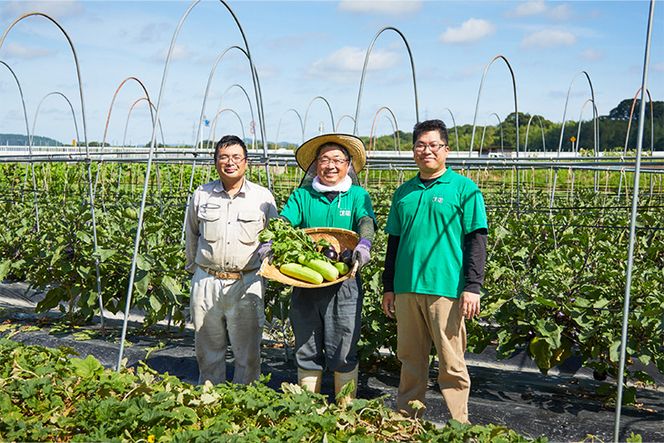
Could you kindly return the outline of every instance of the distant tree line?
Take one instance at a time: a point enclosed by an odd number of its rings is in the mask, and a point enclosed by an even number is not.
[[[628,150],[635,150],[638,125],[639,99],[635,104],[630,126],[630,116],[633,99],[625,99],[607,115],[598,117],[599,149],[615,151],[624,149],[628,125],[630,129],[630,136],[626,146]],[[540,116],[519,112],[520,149],[526,148],[530,151],[542,151],[544,147],[549,151],[557,152],[560,143],[562,123],[555,123]],[[478,152],[481,148],[483,152],[514,151],[516,144],[515,135],[516,131],[515,114],[511,113],[498,126],[476,126],[473,144],[473,151]],[[646,103],[643,150],[649,150],[653,147],[655,151],[664,151],[664,101],[655,101]],[[562,135],[561,151],[566,152],[579,149],[592,151],[594,146],[594,123],[591,119],[579,121],[567,120]],[[384,135],[371,140],[364,136],[365,144],[377,150],[396,150],[397,142],[401,150],[410,150],[412,145],[412,133],[399,131],[395,134]],[[468,124],[449,128],[449,144],[452,151],[458,150],[465,151],[469,150],[472,136],[472,125]]]
[[[570,152],[574,150],[592,151],[594,147],[594,126],[592,118],[580,121],[567,120],[561,137],[562,123],[555,123],[540,116],[519,112],[519,141],[521,150],[526,148],[530,151],[542,151],[557,152],[559,145],[562,152]],[[624,150],[628,125],[630,129],[630,134],[627,144],[627,149],[632,151],[636,149],[636,139],[638,128],[638,117],[640,100],[636,100],[632,109],[633,99],[624,99],[606,115],[599,116],[597,121],[599,134],[598,145],[600,150],[620,151]],[[516,138],[515,113],[510,113],[498,126],[476,126],[473,142],[473,151],[491,152],[514,151],[516,146]],[[649,151],[652,147],[656,151],[664,151],[664,101],[646,102],[643,150]],[[362,137],[368,149],[386,151],[399,149],[410,150],[412,146],[412,132],[397,131],[396,133],[381,136],[371,139],[366,136]],[[449,142],[451,150],[469,151],[473,133],[471,124],[449,127]],[[0,145],[27,145],[27,136],[18,134],[0,134]],[[34,136],[33,145],[62,146],[60,142],[46,137]],[[198,144],[203,149],[216,145],[214,140],[204,140]],[[296,148],[296,144],[278,143],[281,148]],[[88,144],[92,147],[101,146],[100,142],[93,141]],[[262,143],[257,139],[256,144],[257,149],[262,149]],[[274,143],[269,141],[269,147],[274,149]],[[251,140],[244,140],[250,146]],[[191,148],[185,145],[178,148]],[[150,147],[149,141],[145,146]],[[159,143],[158,147],[165,146]]]
[[[21,146],[28,146],[28,139],[25,135],[19,134],[0,134],[0,145]],[[34,136],[32,143],[35,146],[62,146],[62,143],[56,140],[46,137],[38,136]]]

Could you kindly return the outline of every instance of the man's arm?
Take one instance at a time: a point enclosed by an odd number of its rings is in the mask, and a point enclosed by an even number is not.
[[[464,289],[461,295],[461,302],[460,307],[465,317],[469,319],[479,314],[480,310],[480,292],[485,276],[485,272],[487,237],[487,229],[482,228],[465,235],[464,239],[463,266],[465,281]]]
[[[395,307],[394,306],[395,297],[394,290],[394,278],[396,258],[400,238],[399,236],[389,235],[388,238],[386,254],[382,279],[384,290],[382,305],[383,311],[388,318],[394,318]]]
[[[198,246],[198,241],[200,233],[199,230],[199,225],[197,215],[197,208],[198,204],[195,192],[191,197],[189,206],[187,210],[187,220],[185,228],[185,270],[191,273],[194,273],[196,268],[195,259]]]

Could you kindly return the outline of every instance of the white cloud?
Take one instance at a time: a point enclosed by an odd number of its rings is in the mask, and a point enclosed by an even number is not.
[[[373,13],[393,15],[398,15],[417,12],[421,9],[422,3],[420,0],[375,0],[371,1],[359,0],[340,0],[338,8],[342,11],[357,13]]]
[[[360,48],[350,47],[345,47],[338,50],[324,58],[314,62],[309,69],[309,73],[315,75],[333,75],[336,73],[357,73],[362,71],[366,54],[366,50]],[[373,50],[370,57],[367,69],[374,71],[383,70],[391,68],[398,64],[400,57],[394,52],[383,50]]]
[[[460,27],[453,28],[449,28],[440,36],[440,40],[445,43],[468,43],[477,41],[494,33],[495,31],[495,26],[489,21],[481,19],[471,18],[463,23]]]
[[[520,3],[518,5],[513,11],[511,15],[519,17],[536,15],[544,13],[548,9],[544,1],[545,0],[533,0]]]
[[[366,50],[359,48],[346,47],[340,49],[323,59],[314,62],[312,66],[317,70],[326,69],[332,69],[340,71],[355,72],[361,72],[364,65],[364,59],[366,55]],[[382,50],[376,50],[371,52],[368,69],[376,71],[393,67],[398,62],[398,56],[393,52]]]
[[[567,31],[552,29],[547,29],[545,30],[537,31],[525,36],[520,45],[525,48],[548,48],[562,46],[569,46],[575,44],[577,39],[575,35]]]
[[[582,60],[583,59],[587,61],[597,61],[603,59],[604,55],[603,52],[597,50],[595,49],[589,48],[585,50],[581,53]]]
[[[84,12],[84,7],[81,1],[75,0],[59,0],[57,1],[15,1],[1,2],[0,11],[0,16],[5,16],[9,18],[16,18],[20,15],[27,12],[38,11],[46,14],[55,18],[62,18],[79,15]]]
[[[555,7],[551,9],[549,14],[553,19],[561,21],[569,19],[571,16],[571,11],[568,5],[563,4]]]
[[[177,61],[182,60],[193,59],[194,55],[183,45],[179,44],[175,44],[171,56],[171,61]],[[168,47],[163,50],[153,55],[150,59],[150,61],[158,63],[164,63],[168,54]]]
[[[51,52],[42,48],[38,48],[26,46],[18,43],[10,42],[5,45],[4,50],[8,57],[12,57],[22,59],[33,59],[37,58],[44,57],[50,54]]]
[[[538,15],[543,16],[547,16],[554,20],[560,20],[558,21],[566,20],[570,17],[571,13],[569,6],[566,4],[562,4],[552,7],[547,4],[544,0],[529,0],[531,1],[521,2],[510,12],[506,15],[513,17],[528,17]]]

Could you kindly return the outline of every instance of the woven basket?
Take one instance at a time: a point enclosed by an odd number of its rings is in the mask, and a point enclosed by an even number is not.
[[[345,249],[353,250],[359,241],[359,236],[354,232],[346,229],[336,228],[319,227],[317,228],[307,228],[303,230],[315,241],[324,239],[330,243],[339,253]],[[319,288],[337,284],[355,276],[357,269],[357,262],[353,267],[351,271],[334,281],[325,281],[318,285],[306,282],[284,275],[266,258],[263,262],[258,274],[268,279],[282,283],[286,285],[304,288]]]

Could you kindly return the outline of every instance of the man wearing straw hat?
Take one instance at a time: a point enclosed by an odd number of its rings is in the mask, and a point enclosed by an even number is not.
[[[199,384],[209,381],[215,384],[226,382],[226,353],[229,340],[235,357],[233,382],[247,384],[258,379],[260,374],[260,346],[265,318],[263,298],[264,290],[262,278],[256,274],[260,264],[258,234],[277,213],[274,199],[269,190],[246,179],[247,147],[239,137],[226,135],[216,144],[214,157],[219,179],[203,185],[195,190],[192,197],[186,224],[186,269],[193,273],[190,304],[191,316],[195,331],[195,350],[199,368]]]
[[[382,307],[386,316],[397,319],[397,355],[402,365],[396,407],[410,415],[418,413],[410,403],[415,400],[424,402],[429,372],[429,356],[433,342],[439,359],[438,383],[452,417],[461,422],[468,422],[468,400],[470,388],[470,379],[464,359],[466,336],[464,318],[472,318],[480,312],[480,289],[483,282],[486,255],[487,219],[482,194],[474,182],[446,167],[446,161],[449,150],[447,130],[442,120],[430,120],[416,124],[413,133],[413,155],[420,174],[399,187],[394,195],[387,222],[388,241],[383,278],[384,292]]]
[[[357,136],[342,134],[326,134],[312,138],[298,148],[295,155],[298,164],[306,173],[299,188],[291,194],[280,214],[297,228],[332,227],[352,230],[359,234],[360,239],[352,254],[353,260],[360,268],[369,262],[371,244],[375,231],[375,217],[369,195],[358,183],[357,176],[366,163],[366,154],[363,142]],[[294,333],[299,385],[314,392],[320,392],[323,370],[327,369],[334,372],[335,390],[336,395],[347,382],[352,381],[357,389],[358,367],[357,348],[360,332],[362,293],[360,276],[358,272],[355,277],[338,284],[321,288],[293,288],[290,311],[290,317]]]

